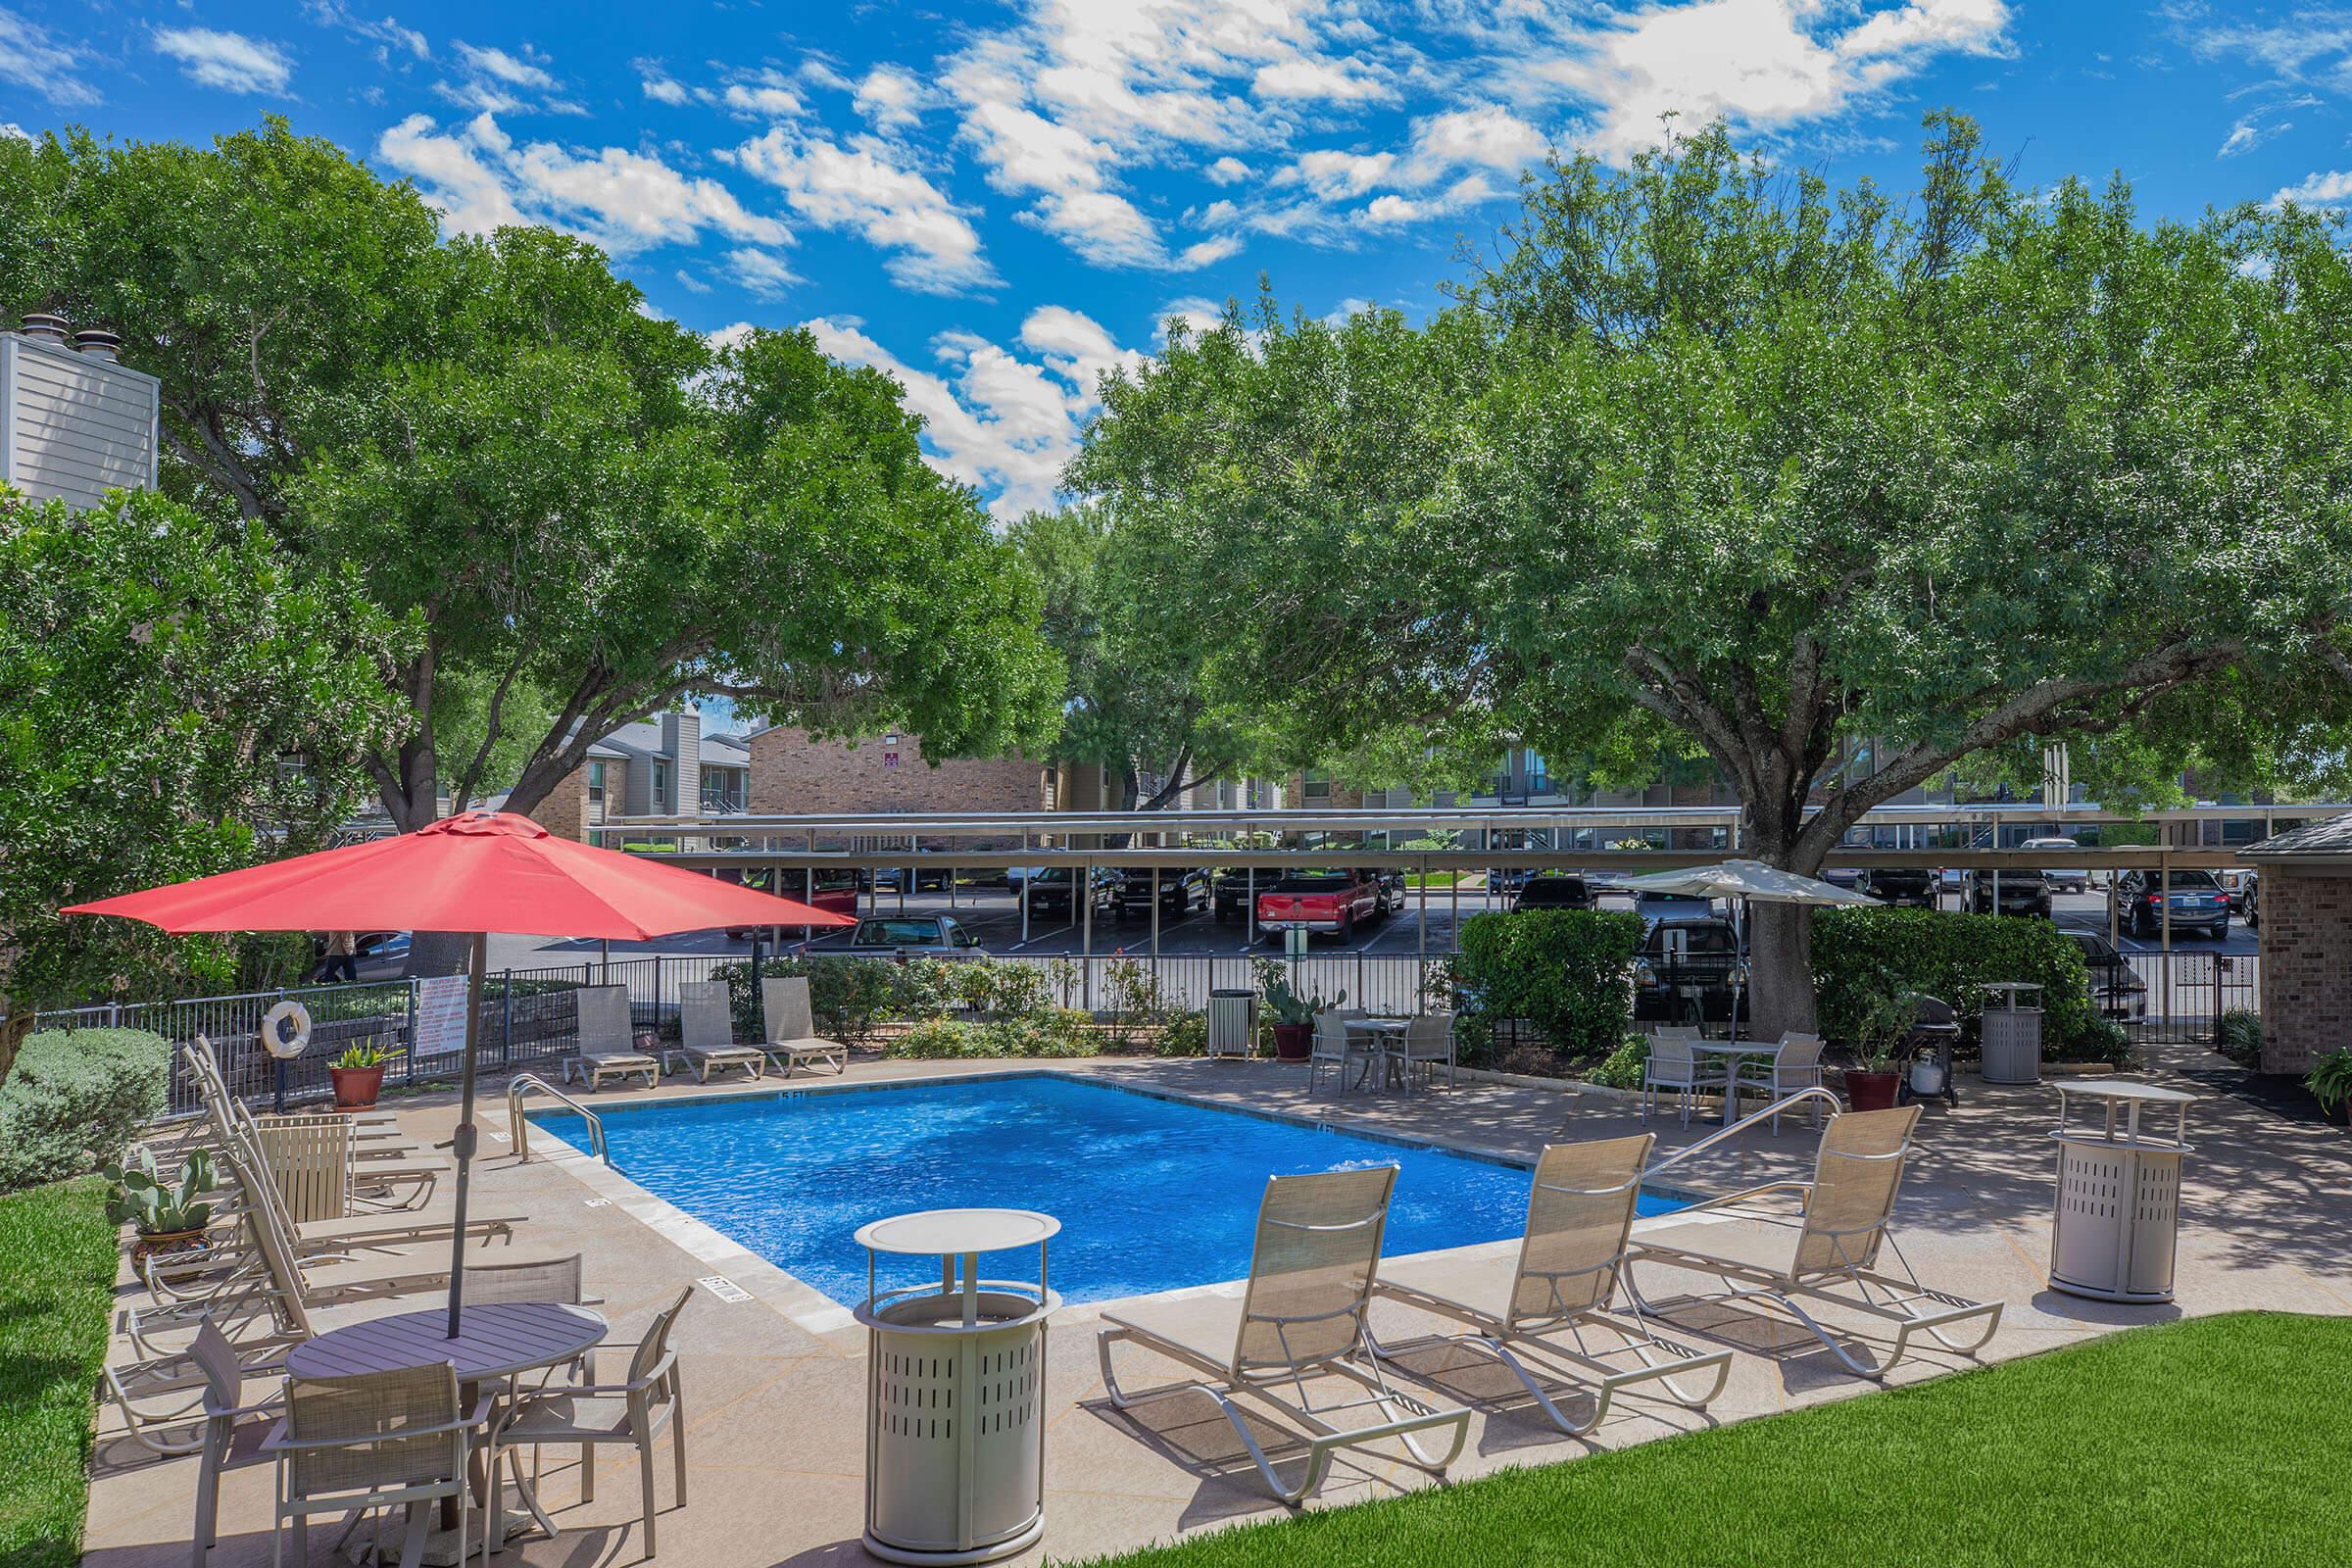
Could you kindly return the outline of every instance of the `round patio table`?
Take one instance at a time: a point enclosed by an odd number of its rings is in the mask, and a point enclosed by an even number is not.
[[[1753,1056],[1771,1057],[1777,1055],[1780,1043],[1754,1040],[1740,1041],[1730,1040],[1718,1041],[1701,1039],[1690,1043],[1694,1055],[1719,1057],[1725,1060],[1727,1080],[1723,1095],[1724,1106],[1722,1121],[1727,1127],[1738,1117],[1738,1076],[1744,1057]]]
[[[479,1401],[481,1383],[573,1360],[604,1341],[611,1330],[603,1315],[585,1306],[553,1302],[498,1302],[462,1306],[459,1337],[447,1337],[447,1309],[438,1307],[367,1320],[320,1334],[290,1350],[284,1364],[290,1377],[316,1380],[451,1362],[459,1380],[461,1409],[469,1410]],[[457,1500],[443,1503],[441,1528],[453,1532],[457,1527]],[[477,1453],[473,1483],[477,1497],[486,1495],[488,1480]]]
[[[1367,1042],[1362,1048],[1368,1057],[1365,1068],[1358,1081],[1359,1089],[1370,1075],[1373,1056],[1384,1064],[1384,1087],[1395,1085],[1402,1087],[1409,1093],[1409,1075],[1400,1073],[1401,1060],[1399,1053],[1392,1049],[1392,1041],[1399,1041],[1409,1026],[1409,1019],[1390,1016],[1368,1016],[1344,1020],[1344,1029],[1352,1047],[1359,1036]]]

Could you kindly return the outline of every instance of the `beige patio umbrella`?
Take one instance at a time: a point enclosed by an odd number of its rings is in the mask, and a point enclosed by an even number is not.
[[[1840,906],[1875,906],[1883,901],[1827,881],[1779,868],[1751,858],[1737,858],[1712,864],[1659,872],[1624,879],[1615,886],[1632,894],[1651,893],[1795,905]],[[1735,983],[1732,1012],[1733,1038],[1739,1038],[1740,986]],[[1745,921],[1739,919],[1743,951]]]

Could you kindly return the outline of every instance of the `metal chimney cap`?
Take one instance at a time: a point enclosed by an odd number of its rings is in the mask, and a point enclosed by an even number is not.
[[[25,337],[62,344],[68,342],[68,320],[63,315],[44,311],[24,313],[21,319],[21,331]]]
[[[117,363],[122,339],[118,333],[102,328],[84,328],[74,333],[74,346],[80,353],[108,363]]]

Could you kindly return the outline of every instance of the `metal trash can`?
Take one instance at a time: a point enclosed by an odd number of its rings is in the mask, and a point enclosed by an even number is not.
[[[1026,1210],[975,1208],[923,1211],[871,1222],[855,1234],[869,1255],[868,1296],[854,1315],[869,1330],[865,1549],[897,1563],[959,1564],[983,1562],[1024,1550],[1043,1536],[1046,1319],[1061,1302],[1047,1287],[1046,1243],[1060,1227],[1053,1216]],[[875,1284],[875,1254],[938,1256],[939,1282],[881,1291]],[[978,1255],[1035,1245],[1039,1250],[1035,1282],[980,1279]]]
[[[1254,1054],[1258,1023],[1259,997],[1255,991],[1245,989],[1217,989],[1210,992],[1206,1011],[1206,1054],[1211,1057],[1233,1056],[1247,1058]]]
[[[2184,1143],[2185,1106],[2199,1097],[2156,1086],[2108,1079],[2058,1084],[2062,1119],[2051,1136],[2060,1146],[2050,1273],[2052,1288],[2082,1297],[2129,1302],[2163,1302],[2173,1299],[2181,1161],[2189,1147]],[[2103,1101],[2104,1120],[2100,1126],[2069,1124],[2069,1096]],[[2142,1109],[2151,1106],[2175,1106],[2179,1116],[2170,1137],[2140,1128]]]
[[[2000,1000],[2001,1004],[1985,1006],[1980,1017],[1981,1072],[1985,1083],[2001,1085],[2030,1085],[2041,1082],[2041,1044],[2043,1011],[2038,1003],[2041,986],[2018,981],[1987,984],[1984,989]]]

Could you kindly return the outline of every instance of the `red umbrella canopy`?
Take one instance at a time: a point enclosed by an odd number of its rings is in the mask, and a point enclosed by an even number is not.
[[[484,932],[628,940],[728,926],[838,926],[856,923],[848,917],[678,867],[556,837],[535,821],[514,813],[477,811],[440,820],[415,832],[67,907],[64,912],[119,915],[145,921],[171,932],[391,929],[467,933]]]

